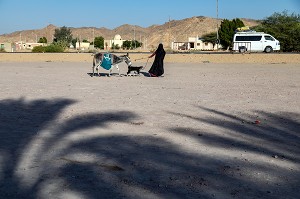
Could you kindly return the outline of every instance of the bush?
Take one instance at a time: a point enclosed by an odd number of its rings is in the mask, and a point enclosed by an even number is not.
[[[33,46],[32,52],[37,53],[41,53],[45,52],[45,47],[43,46],[35,46],[34,48]]]
[[[37,46],[33,48],[32,52],[37,53],[45,53],[43,52],[52,53],[57,53],[64,52],[64,48],[60,45],[55,44],[51,44],[48,46]]]
[[[64,52],[64,48],[63,47],[59,45],[52,44],[50,45],[45,47],[45,52],[56,52],[54,53]]]

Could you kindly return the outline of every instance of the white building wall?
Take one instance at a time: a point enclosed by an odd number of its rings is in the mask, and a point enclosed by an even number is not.
[[[186,45],[187,47],[186,51],[187,50],[217,50],[217,45],[213,46],[213,44],[209,42],[203,42],[203,40],[197,36],[198,37],[188,37],[188,41],[186,42],[172,42],[172,49],[177,50],[182,50],[183,45]],[[220,48],[220,45],[219,46]]]
[[[12,43],[0,43],[0,49],[5,51],[8,52],[14,52],[15,50],[15,45]]]
[[[111,49],[114,43],[115,47],[117,45],[121,48],[123,44],[123,42],[126,40],[104,40],[104,48],[106,48]]]
[[[90,43],[86,42],[76,42],[76,49],[79,50],[77,49],[81,50],[85,50],[89,49],[90,45]]]

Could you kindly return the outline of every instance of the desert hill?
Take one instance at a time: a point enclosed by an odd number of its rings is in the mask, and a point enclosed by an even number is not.
[[[217,24],[221,23],[222,19],[216,20],[218,19],[201,16],[193,17],[180,20],[172,20],[165,23],[161,25],[153,25],[145,28],[128,24],[123,25],[111,30],[103,27],[99,28],[93,27],[84,27],[78,28],[68,27],[72,30],[73,38],[86,39],[91,42],[95,36],[101,36],[107,39],[113,39],[116,34],[121,35],[122,39],[129,40],[135,39],[142,42],[147,44],[150,48],[155,46],[162,41],[167,47],[171,41],[186,41],[190,37],[201,36],[207,33],[215,32],[217,28]],[[53,37],[54,31],[57,27],[51,24],[46,27],[42,29],[30,30],[17,31],[9,34],[0,35],[0,42],[15,42],[19,41],[30,42],[35,42],[41,37],[46,37],[48,41],[52,41]],[[256,21],[251,19],[241,19],[246,26],[254,26],[260,23]]]

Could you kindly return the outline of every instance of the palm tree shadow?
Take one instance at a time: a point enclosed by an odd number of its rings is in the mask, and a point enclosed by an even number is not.
[[[256,118],[250,116],[251,115],[246,114],[239,116],[203,107],[199,107],[200,109],[208,112],[214,115],[213,117],[205,117],[207,118],[196,117],[179,113],[172,113],[204,123],[218,127],[231,133],[227,133],[237,138],[241,136],[248,138],[242,141],[238,141],[234,137],[222,136],[214,134],[210,135],[206,133],[205,136],[199,136],[200,132],[195,131],[188,134],[191,136],[196,136],[204,142],[213,146],[220,145],[225,148],[229,147],[241,150],[245,150],[254,152],[269,156],[275,155],[280,156],[300,164],[300,157],[297,155],[300,151],[300,133],[299,135],[300,123],[299,121],[300,115],[299,113],[282,112],[277,113],[268,113],[264,111],[254,111],[253,115],[257,115]],[[263,145],[259,146],[255,145],[255,140],[259,140],[263,141]],[[174,130],[180,133],[185,133],[184,129],[178,128]],[[255,122],[257,118],[262,118],[258,125]]]
[[[132,112],[119,112],[99,113],[80,115],[70,119],[62,123],[57,123],[57,119],[64,109],[76,102],[69,99],[40,100],[26,101],[23,99],[9,99],[0,101],[0,120],[1,118],[0,130],[0,198],[40,198],[41,190],[46,180],[50,178],[48,170],[50,165],[49,162],[54,161],[57,155],[51,155],[55,149],[55,143],[59,142],[74,131],[78,131],[95,127],[103,127],[110,122],[124,122],[136,117]],[[59,132],[56,131],[52,129],[59,129]],[[58,173],[59,169],[54,170]]]
[[[299,183],[299,175],[296,170],[287,172],[284,168],[270,168],[259,164],[255,166],[262,172],[269,170],[273,172],[285,173],[290,181],[278,189],[274,184],[270,185],[248,179],[249,163],[236,159],[228,163],[223,160],[201,153],[192,152],[166,139],[149,135],[122,134],[122,129],[110,128],[111,124],[118,125],[122,123],[129,124],[139,116],[131,112],[123,111],[83,114],[63,120],[58,119],[63,110],[76,102],[69,99],[41,100],[30,101],[10,99],[0,101],[0,118],[2,122],[0,128],[0,198],[69,198],[73,197],[90,198],[222,198],[281,198],[285,196],[297,198],[297,187]],[[232,131],[236,134],[253,138],[258,137],[266,143],[261,146],[255,146],[251,141],[247,141],[228,136],[214,136],[200,129],[191,129],[187,130],[181,127],[173,128],[168,130],[199,141],[215,148],[228,148],[233,147],[234,150],[247,150],[257,154],[267,155],[278,154],[290,163],[299,164],[299,137],[296,130],[299,126],[299,122],[291,118],[260,112],[261,115],[268,115],[274,122],[285,121],[285,125],[252,126],[253,124],[241,123],[242,119],[227,113],[199,107],[227,120],[212,117],[204,118],[176,113],[176,114],[201,123],[207,123],[219,127],[223,132]],[[287,134],[287,139],[279,142]],[[286,152],[284,147],[289,147]],[[275,132],[275,138],[271,132]]]
[[[35,191],[22,189],[18,181],[14,176],[18,162],[22,156],[23,150],[27,145],[36,135],[42,129],[51,121],[57,117],[64,108],[76,102],[68,99],[46,100],[37,100],[28,102],[23,99],[15,100],[14,98],[0,101],[0,116],[1,120],[0,133],[0,142],[1,158],[4,162],[1,161],[1,167],[2,175],[0,175],[2,178],[0,182],[1,197],[10,198],[16,198],[19,196],[25,196],[28,198],[35,198]]]
[[[198,189],[202,186],[205,187],[206,180],[201,175],[197,174],[199,169],[203,169],[203,172],[209,173],[209,167],[215,164],[215,160],[188,155],[184,151],[178,150],[177,146],[164,140],[150,136],[134,136],[130,137],[126,136],[107,136],[102,138],[86,140],[85,142],[74,143],[71,147],[69,151],[63,155],[66,165],[60,172],[66,174],[65,179],[72,190],[83,190],[84,195],[90,198],[98,198],[100,194],[102,198],[154,198],[158,197],[167,198],[186,198],[187,192],[190,198],[198,197],[207,198],[206,193],[193,192],[188,189]],[[101,158],[92,162],[75,157],[72,153],[73,150],[84,151],[89,154],[101,154]],[[193,181],[201,183],[196,187],[190,187],[191,177],[193,175]],[[200,161],[208,163],[207,165],[199,166]],[[92,191],[88,188],[84,189],[83,186],[93,187]],[[71,175],[75,177],[66,177]]]
[[[300,126],[300,114],[296,112],[286,112],[270,113],[258,110],[253,110],[253,115],[243,114],[239,116],[217,110],[199,106],[200,110],[208,113],[208,117],[195,116],[174,112],[168,112],[173,115],[179,115],[180,117],[192,120],[201,125],[210,125],[212,130],[204,130],[200,128],[190,128],[176,127],[169,130],[181,135],[187,136],[198,141],[198,143],[211,149],[222,149],[224,154],[231,155],[231,153],[236,154],[243,154],[244,157],[253,157],[252,161],[258,161],[250,163],[248,159],[235,157],[225,169],[232,170],[233,165],[239,165],[237,171],[245,170],[265,173],[278,179],[278,183],[262,184],[258,181],[253,184],[247,184],[248,190],[255,190],[262,195],[254,195],[255,198],[297,198],[299,196],[296,190],[299,189],[300,180],[300,175],[297,169],[282,167],[281,163],[284,162],[299,168],[300,164],[300,136],[299,132]],[[234,179],[241,184],[249,183],[251,180],[243,179],[242,175]],[[267,190],[268,194],[264,193],[263,190]],[[277,192],[275,195],[269,194]],[[280,190],[277,189],[280,185]],[[233,195],[238,197],[238,194]]]

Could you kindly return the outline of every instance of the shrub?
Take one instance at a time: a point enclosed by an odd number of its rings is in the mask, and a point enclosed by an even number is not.
[[[51,45],[45,47],[45,52],[56,52],[54,53],[64,52],[64,48],[62,46],[53,44],[49,44]]]
[[[64,48],[60,45],[55,44],[51,44],[48,46],[35,46],[32,51],[32,52],[37,53],[45,53],[43,52],[52,53],[57,53],[64,52]]]
[[[34,48],[33,46],[32,52],[37,53],[41,53],[45,52],[45,47],[43,46],[35,46]]]

